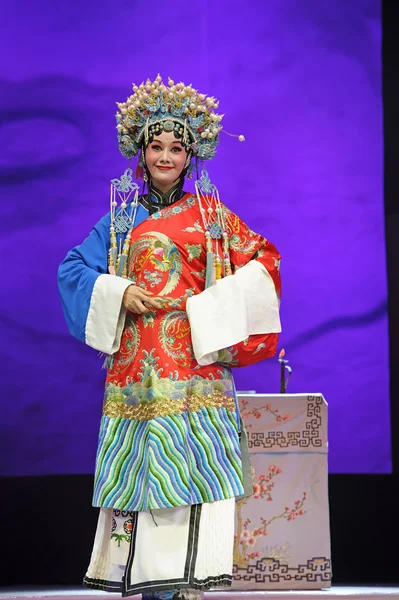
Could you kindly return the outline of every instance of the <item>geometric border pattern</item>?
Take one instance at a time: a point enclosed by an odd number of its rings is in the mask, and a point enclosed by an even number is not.
[[[254,564],[249,565],[245,568],[238,568],[235,564],[233,567],[233,586],[238,581],[241,585],[246,582],[265,585],[267,590],[267,584],[280,584],[286,582],[291,584],[287,587],[291,588],[295,586],[295,582],[312,583],[322,582],[329,583],[332,577],[331,568],[331,560],[324,557],[315,557],[308,560],[305,565],[290,566],[286,563],[282,564],[279,560],[271,558],[260,559]]]
[[[308,395],[307,414],[307,419],[305,427],[302,431],[291,431],[286,432],[280,431],[276,431],[254,432],[248,431],[248,444],[249,448],[260,448],[269,449],[276,447],[285,449],[298,447],[303,448],[321,448],[323,444],[320,434],[320,428],[322,424],[322,409],[324,401],[322,396]]]

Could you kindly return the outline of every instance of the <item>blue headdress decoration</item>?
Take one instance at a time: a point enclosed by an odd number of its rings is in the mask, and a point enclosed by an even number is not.
[[[123,156],[130,158],[136,156],[142,145],[147,145],[150,139],[164,131],[173,133],[199,160],[208,160],[214,158],[219,138],[219,133],[222,129],[220,123],[224,115],[218,115],[213,110],[218,108],[218,100],[200,93],[190,85],[186,86],[182,83],[175,84],[173,80],[169,79],[167,87],[159,74],[153,83],[149,80],[139,85],[133,85],[133,94],[123,103],[117,103],[118,109],[116,115],[119,147]]]

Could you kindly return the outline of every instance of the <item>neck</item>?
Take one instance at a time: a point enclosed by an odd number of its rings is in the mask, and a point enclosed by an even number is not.
[[[171,186],[165,186],[161,184],[157,184],[157,185],[152,181],[150,185],[150,189],[154,189],[159,193],[160,193],[165,196],[171,191],[169,190],[173,190],[180,181],[180,179],[179,179],[175,181],[174,181]]]
[[[182,189],[184,181],[184,178],[180,178],[168,191],[164,192],[159,189],[151,183],[149,187],[149,191],[147,195],[142,198],[140,202],[149,210],[150,214],[152,214],[165,207],[171,205],[175,202],[181,199],[184,193]]]
[[[173,203],[177,200],[181,198],[182,194],[182,189],[184,181],[183,179],[179,179],[168,189],[160,188],[151,183],[149,190],[149,194],[151,198],[152,202],[162,205],[168,205]]]

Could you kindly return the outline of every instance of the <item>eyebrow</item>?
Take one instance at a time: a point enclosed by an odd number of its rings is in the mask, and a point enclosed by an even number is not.
[[[156,138],[154,138],[152,143],[156,142],[160,144],[162,144],[164,143],[160,140]],[[173,144],[177,143],[181,145],[182,147],[182,143],[178,140],[175,140],[171,143]]]

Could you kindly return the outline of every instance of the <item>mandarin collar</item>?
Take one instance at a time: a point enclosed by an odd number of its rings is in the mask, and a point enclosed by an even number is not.
[[[164,193],[157,189],[155,186],[151,185],[148,194],[144,196],[140,199],[141,204],[152,214],[163,208],[172,204],[181,199],[184,195],[183,186],[184,180],[179,180],[168,192]]]

